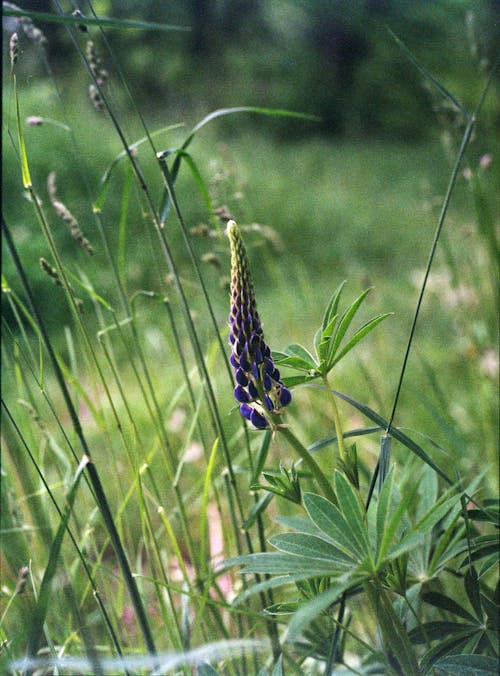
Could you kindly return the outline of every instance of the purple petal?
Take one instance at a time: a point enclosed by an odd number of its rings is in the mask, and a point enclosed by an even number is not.
[[[273,411],[274,409],[274,405],[269,395],[265,394],[265,400],[264,402],[266,407],[269,411]]]
[[[248,386],[248,379],[245,373],[242,368],[237,368],[235,375],[236,382],[240,385],[244,387]]]
[[[253,383],[251,382],[249,382],[248,386],[248,390],[250,395],[252,399],[257,399],[258,397],[258,393],[257,389]]]
[[[263,382],[264,388],[266,392],[270,391],[272,387],[272,380],[270,376],[266,371],[264,374]]]
[[[253,408],[250,418],[251,423],[258,429],[265,429],[268,425],[266,418]]]
[[[241,355],[240,360],[240,365],[242,369],[246,372],[250,372],[250,371],[252,367],[251,363],[248,361],[244,355]]]
[[[233,354],[231,354],[230,358],[230,362],[233,367],[233,368],[238,369],[240,365],[240,362],[237,357]]]
[[[244,403],[240,405],[240,412],[243,417],[249,420],[251,420],[251,416],[254,411],[254,410],[249,404],[245,403]]]
[[[292,395],[290,391],[286,387],[282,385],[280,389],[279,398],[279,402],[282,407],[286,406],[290,403],[292,399]]]
[[[240,403],[249,403],[250,401],[250,397],[248,393],[241,385],[237,385],[234,389],[233,393],[236,400]]]

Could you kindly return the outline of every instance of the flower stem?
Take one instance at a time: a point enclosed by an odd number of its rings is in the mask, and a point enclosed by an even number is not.
[[[288,427],[282,426],[276,428],[277,431],[285,437],[301,458],[308,467],[322,490],[325,497],[336,505],[337,503],[337,499],[332,487],[331,486],[325,475],[310,453],[295,436]]]

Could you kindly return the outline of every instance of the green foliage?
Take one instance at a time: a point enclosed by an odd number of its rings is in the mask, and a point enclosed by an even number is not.
[[[498,657],[498,525],[495,370],[497,245],[494,194],[497,141],[488,135],[497,99],[486,38],[469,55],[454,38],[465,5],[394,6],[382,17],[364,3],[285,3],[221,2],[171,6],[168,23],[157,25],[164,2],[150,0],[137,17],[125,16],[123,2],[90,3],[87,15],[40,14],[7,7],[6,26],[17,30],[16,55],[5,68],[4,223],[2,435],[0,671],[12,672],[235,674],[332,673],[339,671],[388,674],[493,673]],[[285,415],[270,412],[270,430],[252,431],[231,411],[233,382],[226,341],[228,248],[223,226],[233,217],[240,221],[255,275],[255,291],[270,344],[292,344],[276,355],[295,393]],[[433,141],[414,148],[400,141],[416,134],[434,139],[438,114],[451,171]],[[489,20],[489,3],[480,8],[466,16],[469,47]],[[342,129],[380,135],[364,144],[358,136],[335,141],[320,134]],[[343,304],[344,281],[328,299],[333,279],[348,277],[358,288],[351,303]],[[430,245],[427,223],[436,216],[437,226],[426,268],[417,275]],[[171,30],[193,20],[192,34]],[[193,9],[208,10],[202,26]],[[66,72],[59,71],[57,52],[64,56]]]
[[[301,345],[294,344],[287,347],[283,353],[277,352],[272,353],[278,366],[285,366],[297,370],[307,372],[307,375],[291,377],[285,380],[286,384],[292,386],[302,384],[318,377],[325,378],[337,363],[383,320],[392,313],[386,313],[375,317],[356,330],[340,349],[342,343],[353,319],[370,290],[366,290],[349,306],[340,315],[338,308],[340,298],[345,282],[342,282],[331,298],[324,315],[322,325],[315,334],[314,343],[316,354],[316,359]]]

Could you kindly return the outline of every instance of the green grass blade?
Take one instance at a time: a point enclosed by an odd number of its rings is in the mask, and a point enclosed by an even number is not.
[[[33,615],[27,649],[26,656],[29,659],[35,656],[40,645],[46,616],[50,601],[51,587],[52,581],[57,571],[64,534],[67,528],[70,517],[72,513],[77,491],[83,471],[91,461],[88,456],[84,456],[77,470],[68,494],[66,506],[61,518],[60,523],[52,543],[48,562],[43,577],[36,605],[33,611]]]
[[[16,88],[16,78],[14,75],[14,87],[16,106],[17,129],[18,133],[19,147],[21,166],[23,186],[26,189],[30,188],[32,185],[28,162],[24,137],[22,129],[19,105],[19,100]]]
[[[209,556],[208,547],[208,507],[209,493],[215,461],[217,456],[218,443],[218,439],[216,439],[213,446],[206,471],[201,505],[200,514],[200,569],[204,579],[208,571]]]
[[[24,10],[11,6],[3,6],[3,15],[17,17],[27,17],[38,22],[72,25],[76,27],[81,25],[92,26],[98,26],[112,28],[166,31],[191,31],[190,27],[152,22],[127,20],[103,17],[97,18],[92,18],[81,15],[77,16],[60,14],[29,10]]]
[[[457,99],[435,78],[423,67],[412,53],[400,39],[395,34],[389,27],[388,29],[389,33],[395,41],[399,48],[416,67],[424,77],[430,81],[437,88],[439,92],[455,106],[457,110],[461,111],[464,115],[468,116],[468,112],[463,105],[459,103]]]

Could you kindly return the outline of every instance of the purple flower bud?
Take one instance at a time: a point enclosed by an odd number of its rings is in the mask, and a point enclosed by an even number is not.
[[[258,429],[265,429],[268,425],[267,419],[253,408],[250,418],[251,423]]]
[[[290,390],[283,385],[281,385],[279,395],[279,402],[282,407],[287,406],[291,401],[292,400],[292,396]]]
[[[235,379],[238,384],[244,387],[246,387],[247,386],[249,382],[247,377],[245,373],[242,368],[237,368],[235,372]]]
[[[264,402],[267,409],[267,410],[272,411],[274,410],[274,405],[271,398],[268,394],[265,394],[264,397]]]
[[[251,416],[254,410],[249,404],[245,403],[244,403],[240,405],[240,412],[243,417],[249,420],[251,420]]]
[[[250,395],[252,399],[257,399],[259,395],[257,389],[254,384],[250,381],[248,386],[248,390]]]
[[[234,389],[233,393],[235,398],[237,402],[242,403],[249,403],[250,401],[250,397],[248,393],[241,385],[237,385]]]
[[[265,372],[264,375],[263,381],[264,389],[267,393],[268,392],[272,389],[273,383],[271,378],[267,372]]]

